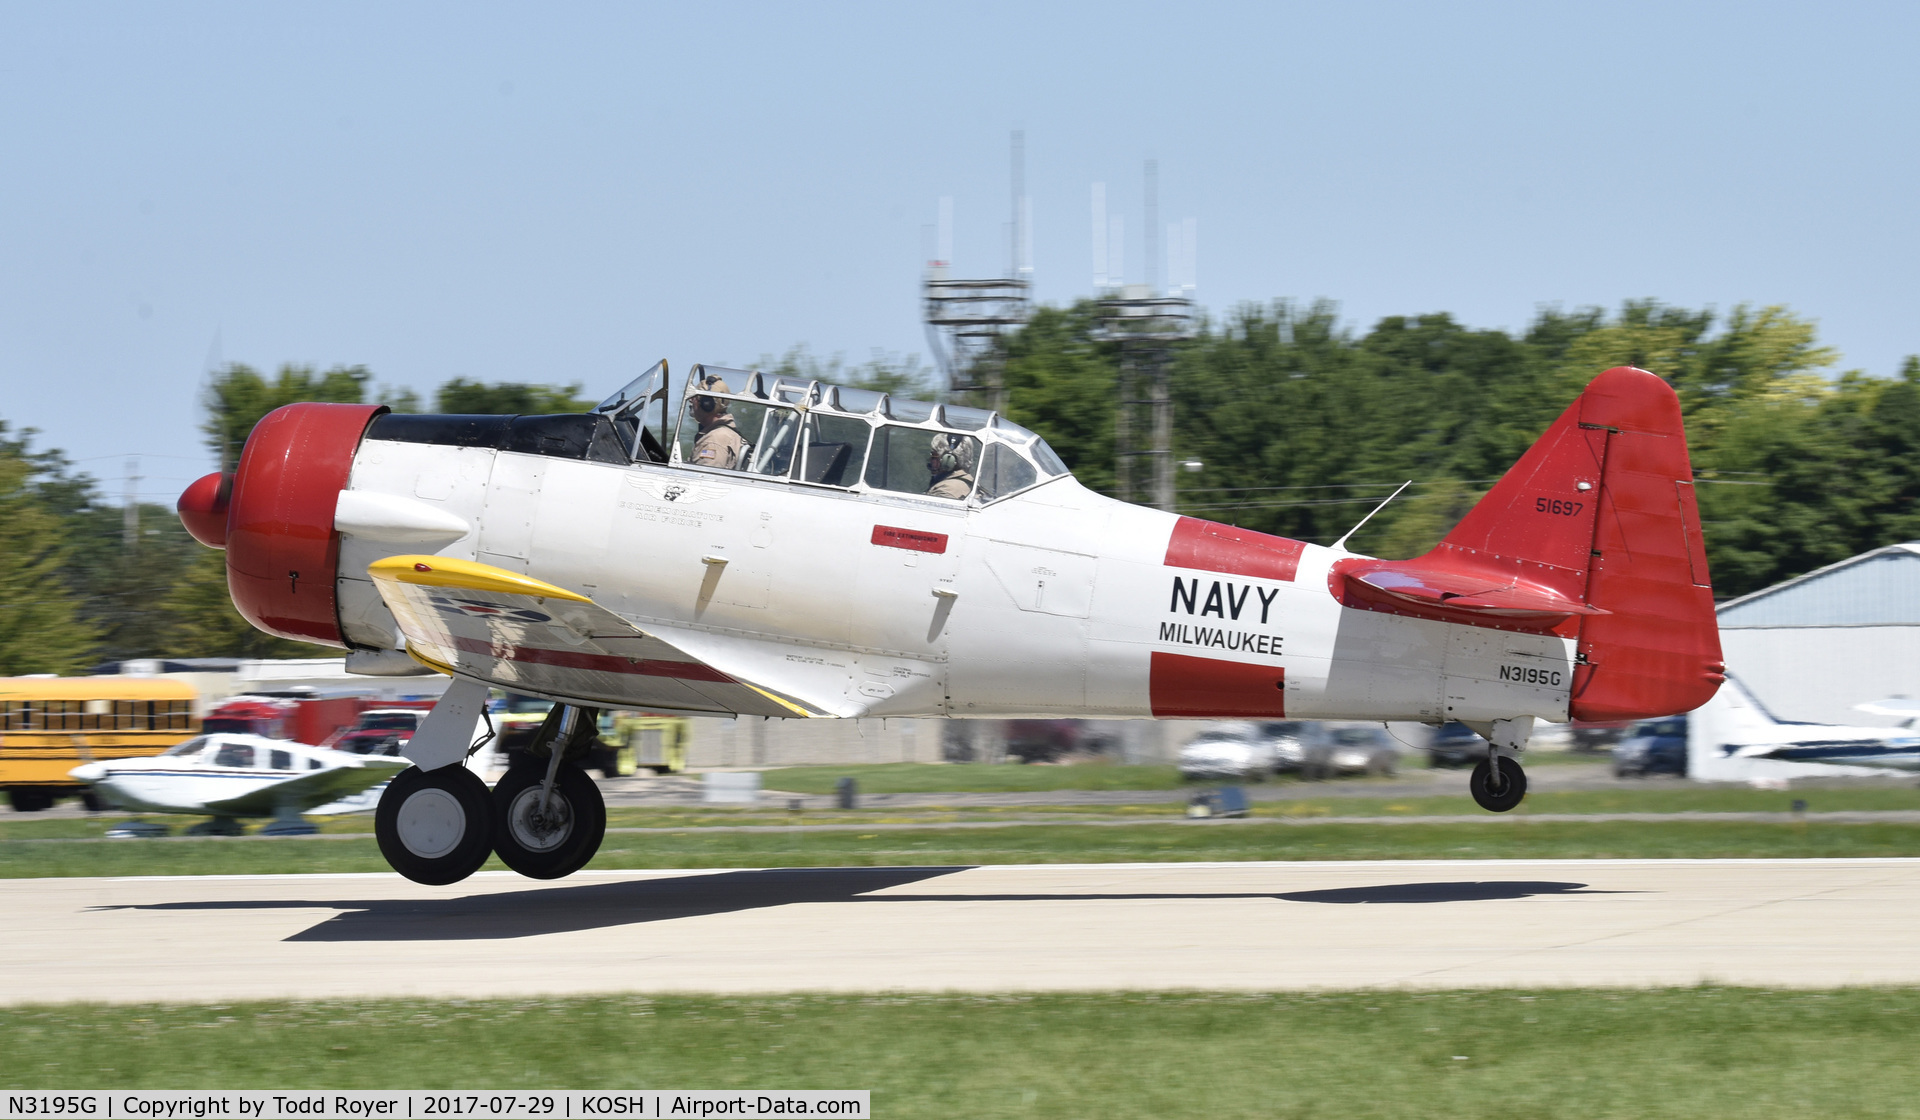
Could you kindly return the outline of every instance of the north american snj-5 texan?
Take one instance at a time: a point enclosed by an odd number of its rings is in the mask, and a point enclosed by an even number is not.
[[[378,804],[375,833],[390,864],[420,883],[452,883],[474,872],[492,851],[525,875],[555,879],[579,869],[599,847],[606,821],[598,789],[569,758],[591,739],[592,708],[793,718],[915,717],[1290,718],[1466,722],[1493,745],[1470,782],[1475,801],[1493,812],[1514,808],[1527,788],[1519,757],[1537,720],[1630,720],[1690,711],[1713,695],[1724,673],[1680,407],[1660,377],[1626,366],[1602,372],[1437,547],[1414,560],[1387,561],[1119,502],[1085,489],[1041,438],[996,413],[763,374],[698,366],[676,394],[662,362],[589,413],[516,417],[390,414],[383,406],[309,403],[281,407],[253,429],[234,472],[199,479],[179,499],[180,517],[200,542],[225,549],[230,593],[241,614],[266,633],[347,648],[348,669],[378,674],[433,670],[454,678]],[[556,700],[545,757],[511,769],[491,791],[464,765],[490,685]]]

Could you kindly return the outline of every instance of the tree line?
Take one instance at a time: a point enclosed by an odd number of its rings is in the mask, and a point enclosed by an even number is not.
[[[1465,327],[1444,314],[1384,318],[1363,332],[1342,325],[1331,303],[1248,305],[1202,325],[1169,359],[1177,458],[1202,464],[1175,475],[1181,512],[1295,538],[1330,544],[1403,481],[1414,483],[1349,542],[1354,550],[1395,558],[1420,554],[1440,539],[1598,371],[1633,364],[1667,377],[1683,401],[1715,593],[1732,597],[1877,546],[1920,537],[1920,359],[1908,358],[1894,377],[1831,371],[1836,359],[1809,323],[1783,308],[1736,308],[1725,315],[1643,301],[1612,312],[1544,310],[1520,333]],[[259,634],[237,616],[226,593],[222,554],[187,537],[169,504],[141,503],[133,535],[123,511],[57,450],[34,449],[31,432],[0,423],[0,673],[81,672],[101,661],[160,656],[318,656],[328,651]],[[1009,414],[1044,436],[1087,486],[1112,494],[1120,361],[1115,343],[1100,340],[1097,304],[1040,308],[1004,349]],[[414,392],[378,388],[367,368],[283,366],[271,376],[235,363],[214,373],[203,397],[209,467],[231,468],[254,424],[274,408],[299,401],[380,402],[399,412],[424,410]],[[434,412],[504,414],[585,411],[583,385],[483,384],[456,378],[434,393]],[[930,372],[914,360],[822,361],[800,348],[761,363],[770,371],[921,396],[938,395]]]

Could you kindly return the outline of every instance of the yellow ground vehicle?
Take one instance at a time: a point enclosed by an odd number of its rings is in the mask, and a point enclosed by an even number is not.
[[[172,680],[116,676],[72,678],[0,677],[0,784],[15,811],[35,811],[51,807],[57,797],[87,793],[85,785],[68,776],[81,763],[158,754],[198,733],[199,723],[192,711],[195,694],[191,687]]]
[[[661,716],[621,710],[601,710],[596,713],[595,739],[579,761],[584,768],[600,770],[605,777],[628,776],[646,768],[660,774],[684,770],[691,724],[685,718]],[[528,749],[553,707],[552,701],[511,693],[501,693],[495,698],[491,716],[500,739],[500,749],[511,757]]]
[[[658,773],[676,773],[685,769],[691,723],[685,718],[618,712],[612,715],[611,733],[603,731],[602,738],[620,745],[624,772],[630,773],[637,769],[650,769]]]

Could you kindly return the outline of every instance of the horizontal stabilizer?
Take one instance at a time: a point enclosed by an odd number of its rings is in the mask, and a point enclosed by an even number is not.
[[[1346,575],[1378,591],[1412,603],[1446,607],[1499,618],[1557,621],[1575,615],[1604,614],[1608,612],[1567,596],[1551,588],[1527,585],[1516,580],[1497,581],[1469,573],[1384,562],[1372,569],[1360,566],[1345,568]]]
[[[475,562],[437,556],[403,555],[382,559],[369,566],[369,574],[405,636],[411,656],[440,671],[503,688],[607,706],[678,712],[791,717],[829,714],[799,700],[716,668],[576,593],[533,578]]]

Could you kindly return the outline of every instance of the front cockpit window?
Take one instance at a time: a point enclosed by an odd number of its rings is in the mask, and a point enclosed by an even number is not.
[[[164,752],[165,757],[185,760],[199,755],[207,745],[208,739],[205,735],[189,739],[177,744]]]
[[[687,380],[671,455],[674,462],[859,492],[881,492],[986,505],[1068,473],[1064,464],[1036,434],[989,410],[905,399],[881,392],[743,370],[696,366]]]
[[[664,440],[667,430],[669,369],[667,361],[662,359],[593,410],[610,418],[622,446],[633,461],[665,461],[667,457]]]

